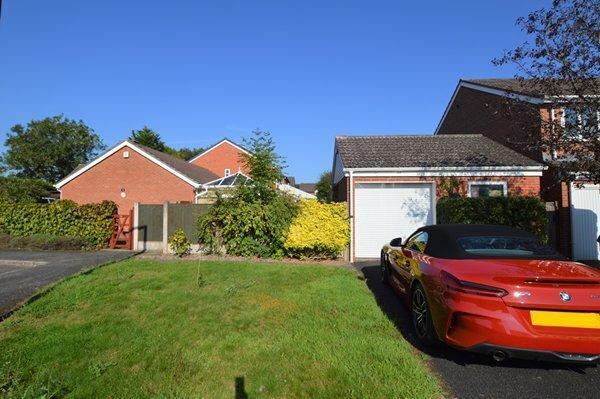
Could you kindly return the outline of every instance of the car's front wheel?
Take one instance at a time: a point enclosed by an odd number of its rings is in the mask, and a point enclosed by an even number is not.
[[[414,330],[417,337],[421,342],[427,345],[433,345],[436,341],[436,337],[434,329],[429,306],[424,289],[418,282],[412,291],[411,310]]]

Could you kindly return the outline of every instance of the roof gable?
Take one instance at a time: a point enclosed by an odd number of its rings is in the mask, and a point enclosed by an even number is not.
[[[83,167],[78,167],[70,174],[54,185],[59,188],[77,177],[101,162],[123,148],[128,147],[144,157],[195,187],[199,187],[200,185],[217,177],[215,174],[201,167],[194,165],[165,153],[153,149],[128,140],[125,140],[110,149]]]
[[[459,134],[455,135],[402,135],[380,136],[336,136],[336,148],[343,164],[344,169],[392,169],[411,168],[416,169],[447,168],[470,168],[474,169],[514,167],[544,169],[543,165],[498,143],[479,134]]]
[[[241,146],[226,138],[225,138],[213,145],[208,148],[188,161],[187,162],[191,163],[205,155],[220,146],[225,144],[229,145],[246,154],[251,154],[248,150]]]
[[[491,78],[487,79],[461,79],[457,85],[447,106],[436,128],[435,134],[437,134],[454,102],[458,93],[462,88],[466,88],[516,100],[527,102],[533,104],[543,104],[558,99],[573,96],[573,90],[569,82],[562,80],[556,80],[551,82],[554,88],[561,93],[543,93],[541,85],[530,79],[502,78]],[[600,93],[594,92],[594,88],[600,87],[600,77],[592,80],[590,87],[591,92],[583,94],[586,95],[598,95]]]

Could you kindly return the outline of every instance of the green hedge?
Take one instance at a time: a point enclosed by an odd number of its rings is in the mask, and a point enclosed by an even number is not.
[[[49,250],[78,250],[85,249],[88,245],[86,241],[80,237],[55,236],[47,235],[38,235],[15,237],[5,234],[0,234],[0,248],[7,249]]]
[[[437,204],[437,224],[493,224],[510,226],[532,232],[542,240],[547,241],[548,237],[547,232],[548,222],[544,203],[539,198],[523,196],[513,196],[509,197],[447,198],[440,199]]]
[[[2,232],[13,237],[23,237],[40,235],[78,237],[86,243],[86,248],[101,248],[106,246],[113,229],[113,215],[117,213],[117,207],[115,203],[107,201],[95,204],[78,205],[72,201],[62,200],[50,204],[18,203],[13,203],[6,201],[0,201],[0,228]]]

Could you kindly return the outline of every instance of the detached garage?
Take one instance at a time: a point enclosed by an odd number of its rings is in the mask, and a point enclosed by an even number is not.
[[[436,223],[435,207],[437,199],[446,195],[445,183],[451,179],[459,184],[459,194],[466,196],[494,196],[523,195],[540,196],[540,178],[545,166],[481,135],[442,135],[438,136],[420,135],[397,135],[393,136],[336,136],[332,174],[334,201],[347,201],[351,225],[351,241],[348,256],[351,261],[378,258],[383,245],[396,237],[407,238],[416,228]]]

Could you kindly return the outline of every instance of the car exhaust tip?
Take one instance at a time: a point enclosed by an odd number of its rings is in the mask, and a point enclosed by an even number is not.
[[[491,352],[492,359],[497,362],[502,362],[508,358],[508,354],[505,352],[500,350],[496,350],[496,351]]]

